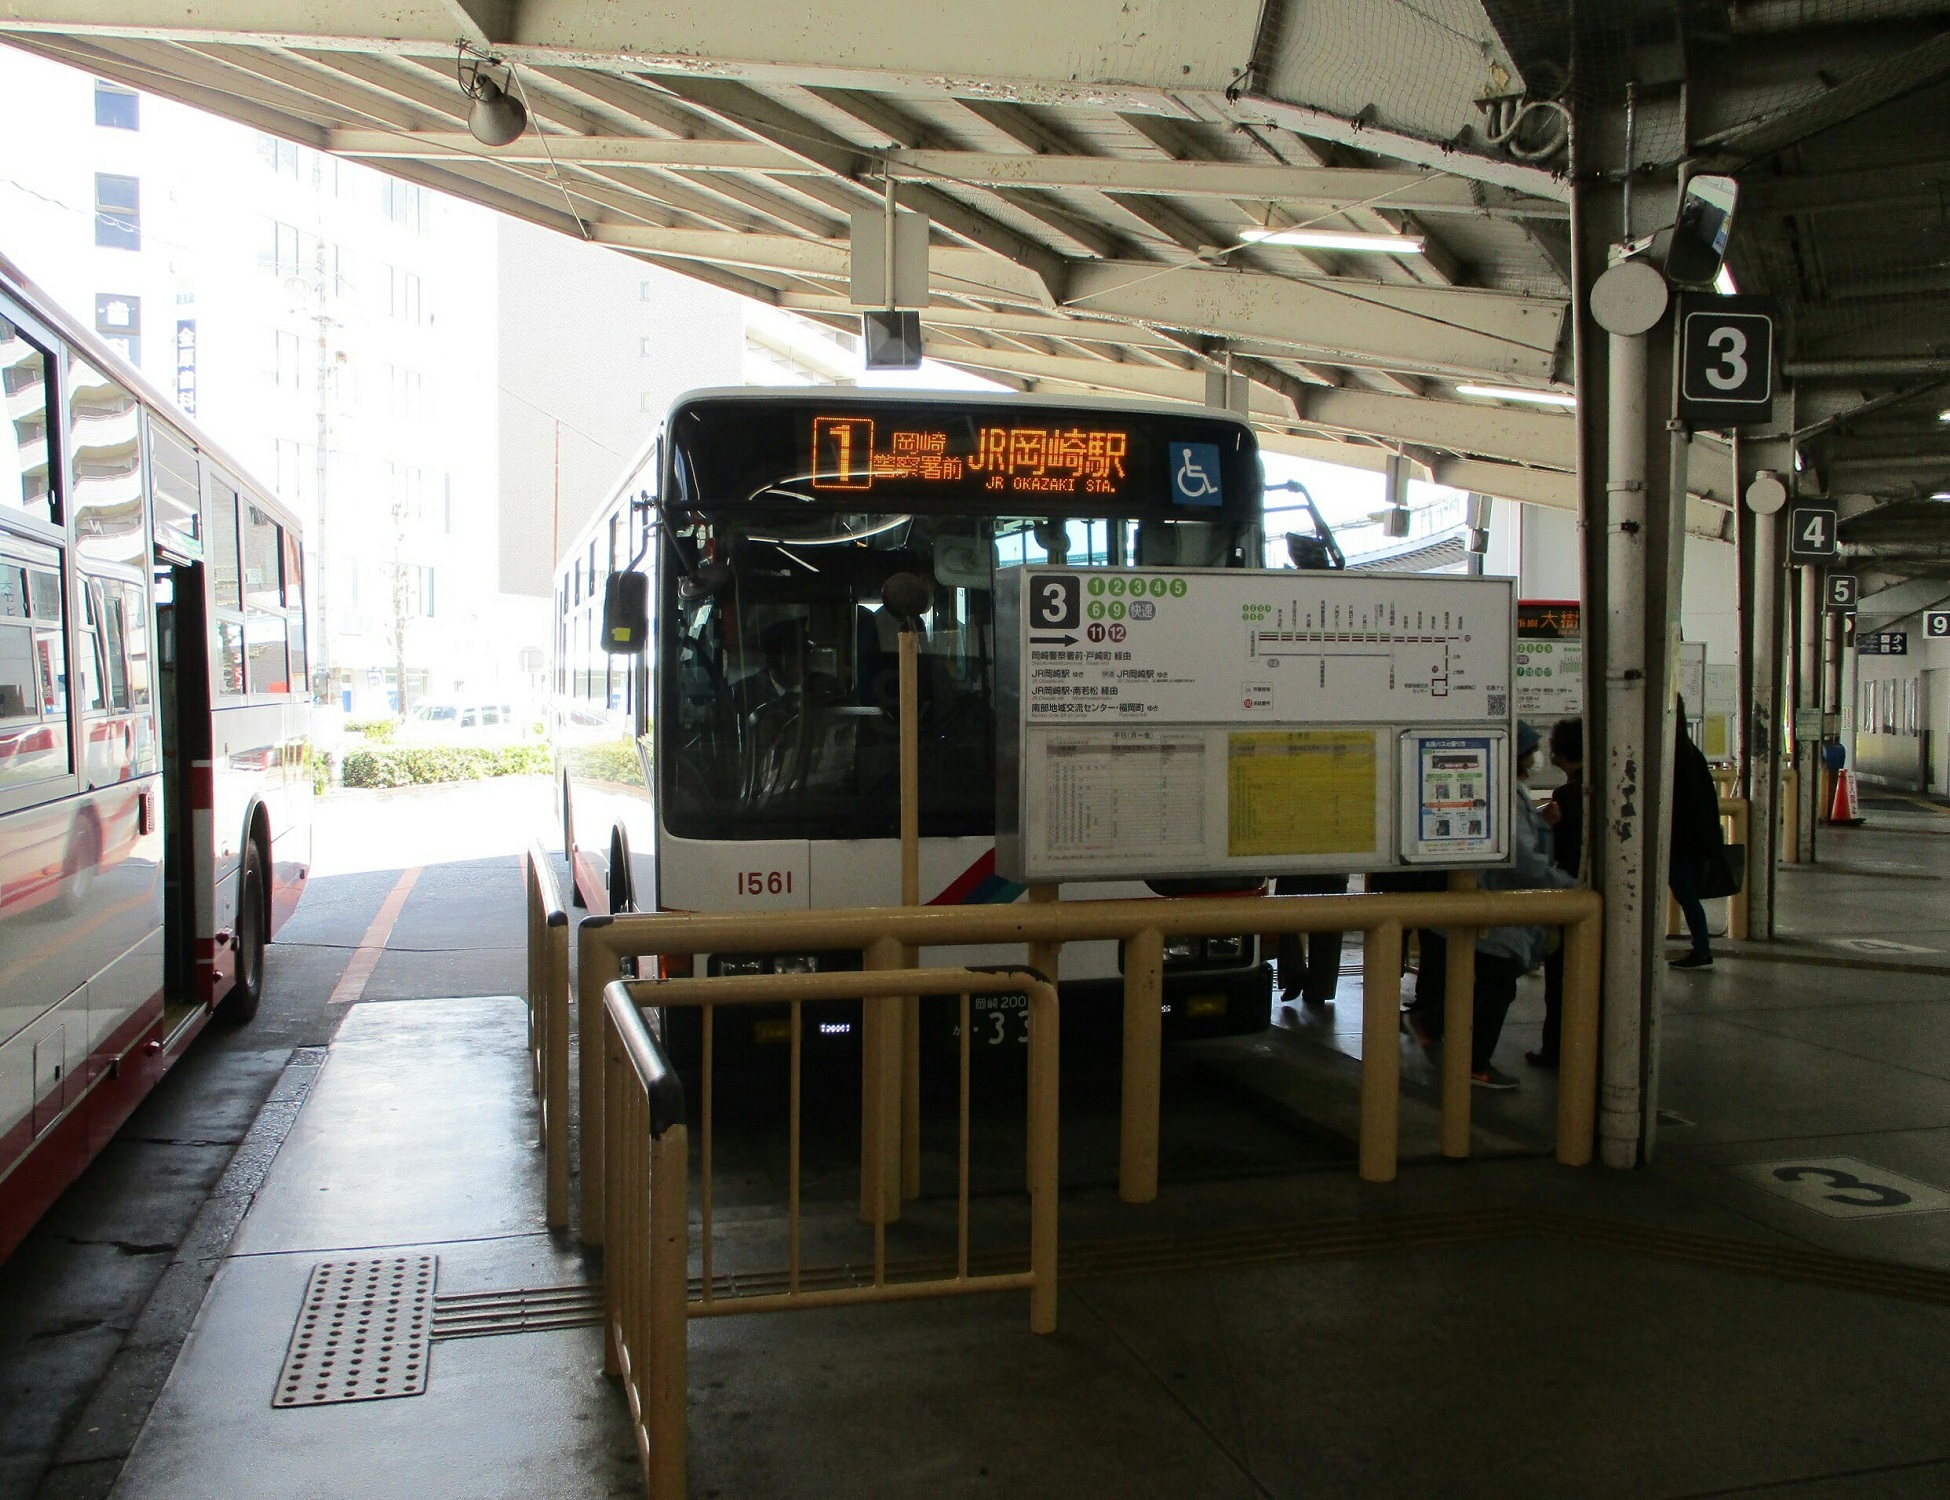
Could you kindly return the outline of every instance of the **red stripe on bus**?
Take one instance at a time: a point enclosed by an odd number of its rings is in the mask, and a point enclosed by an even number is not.
[[[92,1052],[80,1070],[86,1092],[35,1140],[32,1110],[0,1136],[0,1195],[0,1263],[4,1263],[44,1213],[105,1145],[205,1023],[201,1014],[188,1022],[171,1052],[147,1053],[146,1046],[162,1037],[162,994],[158,990]],[[123,1057],[120,1069],[112,1072],[110,1065],[117,1056]]]
[[[187,785],[190,808],[194,811],[212,811],[214,807],[214,779],[212,763],[207,761],[191,761]]]

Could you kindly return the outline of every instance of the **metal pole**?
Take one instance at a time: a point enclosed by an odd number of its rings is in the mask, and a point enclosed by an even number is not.
[[[1402,922],[1390,919],[1366,930],[1364,946],[1364,1003],[1360,1098],[1359,1177],[1368,1182],[1392,1182],[1397,1172],[1399,1132],[1400,1007]],[[1459,962],[1461,956],[1451,953],[1451,964]]]
[[[1645,334],[1611,334],[1609,343],[1607,596],[1610,604],[1605,663],[1606,745],[1604,1008],[1604,1031],[1599,1129],[1602,1159],[1612,1167],[1636,1166],[1640,1131],[1641,1081],[1641,997],[1648,870],[1642,803],[1646,789],[1645,523],[1647,344]]]
[[[906,628],[899,634],[901,905],[911,908],[920,905],[918,749],[918,633]],[[919,1197],[921,1187],[920,1120],[920,998],[915,996],[901,1000],[901,1197],[911,1200]],[[905,965],[912,966],[914,954],[904,953]]]
[[[861,1220],[871,1224],[885,1224],[901,1217],[901,1147],[899,999],[876,998],[862,1000],[862,1061]],[[864,948],[863,968],[870,971],[908,968],[905,948],[896,938],[880,936]]]
[[[1799,658],[1797,708],[1820,714],[1819,637],[1820,601],[1816,567],[1804,565],[1800,570],[1800,601],[1798,621]],[[1796,726],[1795,759],[1799,775],[1797,821],[1798,856],[1803,864],[1816,860],[1816,826],[1820,788],[1819,728],[1814,736],[1803,737]]]
[[[1778,825],[1778,790],[1779,618],[1778,520],[1776,514],[1748,509],[1753,538],[1750,637],[1751,663],[1747,721],[1742,737],[1746,763],[1750,829],[1748,907],[1750,936],[1770,940],[1774,937],[1772,896]]]
[[[1476,931],[1472,928],[1451,928],[1445,933],[1447,956],[1445,977],[1441,1088],[1440,1150],[1443,1157],[1465,1159],[1470,1155],[1474,978],[1473,956]],[[1454,871],[1448,881],[1450,890],[1467,891],[1477,888],[1474,872]]]
[[[1149,1203],[1157,1197],[1159,1122],[1161,1085],[1163,936],[1156,928],[1137,932],[1124,945],[1124,986],[1122,1103],[1120,1127],[1120,1200],[1129,1203]]]

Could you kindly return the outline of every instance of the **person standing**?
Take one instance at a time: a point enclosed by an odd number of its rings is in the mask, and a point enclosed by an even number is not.
[[[1336,994],[1343,940],[1341,931],[1281,934],[1276,952],[1281,1003],[1289,1003],[1297,993],[1308,1007],[1323,1008],[1332,1004]],[[1278,877],[1274,890],[1277,895],[1345,894],[1350,876],[1343,874]]]
[[[1545,955],[1546,933],[1542,926],[1499,926],[1480,931],[1475,944],[1471,1076],[1473,1086],[1494,1090],[1516,1089],[1519,1080],[1495,1067],[1491,1061],[1520,978],[1538,967]],[[1554,865],[1552,830],[1532,805],[1526,785],[1543,737],[1534,726],[1518,723],[1516,779],[1511,798],[1512,867],[1484,871],[1479,882],[1487,891],[1570,887],[1576,881]],[[1442,1012],[1434,989],[1424,998],[1424,978],[1418,978],[1417,1003],[1410,1011],[1413,1034],[1427,1047],[1441,1033]]]
[[[1582,854],[1585,788],[1582,718],[1565,718],[1553,725],[1548,744],[1549,758],[1567,779],[1554,790],[1541,812],[1553,835],[1553,863],[1574,880],[1579,876]],[[1564,950],[1561,941],[1544,957],[1545,1020],[1538,1050],[1526,1052],[1526,1061],[1536,1067],[1555,1068],[1559,1062],[1564,974]]]
[[[1709,860],[1724,863],[1726,855],[1719,810],[1718,790],[1703,754],[1689,736],[1684,697],[1678,699],[1673,763],[1669,887],[1685,918],[1691,942],[1688,953],[1669,962],[1669,967],[1685,970],[1713,968],[1709,929],[1700,893]]]

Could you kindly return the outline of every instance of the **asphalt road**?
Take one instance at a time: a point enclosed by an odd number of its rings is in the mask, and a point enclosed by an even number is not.
[[[357,997],[370,1000],[518,992],[523,980],[524,909],[518,855],[532,833],[546,836],[552,823],[549,782],[528,778],[376,792],[340,792],[317,804],[313,872],[305,897],[267,953],[266,999],[255,1021],[241,1028],[211,1026],[0,1272],[0,1497],[106,1497],[202,1300],[202,1294],[349,1004],[334,992],[389,895],[416,869],[395,921]]]

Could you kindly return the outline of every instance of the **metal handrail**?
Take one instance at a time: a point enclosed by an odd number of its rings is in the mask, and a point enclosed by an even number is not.
[[[568,965],[568,918],[550,856],[532,839],[523,860],[528,926],[526,994],[531,1085],[540,1103],[540,1139],[546,1162],[546,1223],[551,1227],[566,1227],[570,1216],[569,1152],[570,1096],[569,1080],[570,992]]]
[[[1120,1143],[1120,1196],[1135,1203],[1156,1197],[1165,936],[1336,931],[1365,933],[1364,1029],[1369,1038],[1395,1037],[1399,1025],[1401,932],[1410,927],[1446,929],[1454,942],[1482,928],[1506,925],[1551,925],[1565,929],[1566,969],[1557,1119],[1557,1158],[1567,1165],[1586,1165],[1592,1158],[1596,1111],[1600,897],[1587,889],[1018,903],[1012,905],[789,911],[740,914],[629,914],[585,919],[578,930],[578,990],[583,1030],[582,1196],[584,1241],[601,1243],[604,1181],[600,1075],[592,1077],[591,1054],[598,1050],[603,988],[627,958],[818,949],[859,951],[867,970],[898,969],[921,948],[1028,943],[1049,952],[1071,941],[1118,939],[1125,943],[1123,1106]],[[868,1028],[863,1066],[863,1213],[898,1217],[901,1181],[901,1079],[901,1022],[897,1009]],[[1360,1176],[1376,1182],[1393,1180],[1398,1161],[1399,1051],[1387,1044],[1362,1049]],[[1471,1095],[1467,1067],[1448,1067],[1443,1074],[1441,1150],[1446,1157],[1468,1156]],[[1467,1052],[1473,1009],[1473,964],[1451,964],[1445,994],[1446,1051]],[[871,1186],[884,1178],[892,1185],[884,1194]]]
[[[632,1431],[650,1500],[682,1500],[686,1486],[688,1183],[688,1139],[682,1086],[623,985],[613,983],[602,996],[604,1120],[612,1135],[606,1155],[604,1307],[605,1373],[621,1378],[629,1406]]]
[[[1053,1333],[1057,1322],[1059,1013],[1056,991],[1041,975],[1018,969],[943,969],[609,982],[601,993],[603,1049],[605,1371],[622,1380],[650,1500],[671,1500],[684,1494],[686,1464],[687,1318],[741,1314],[1027,1289],[1032,1331]],[[866,1286],[802,1288],[800,1225],[801,1006],[807,1001],[860,999],[865,1006],[896,1007],[923,995],[955,995],[960,1001],[960,1046],[956,1257],[953,1275],[889,1281],[887,1273],[885,1213],[874,1216],[873,1280]],[[716,1295],[713,1227],[711,1026],[716,1005],[789,1004],[792,1034],[786,1291],[724,1298]],[[1030,1222],[1028,1271],[970,1274],[970,995],[1019,992],[1029,997],[1030,1092],[1028,1107]],[[643,1017],[643,1008],[700,1006],[707,1043],[699,1115],[701,1296],[688,1301],[689,1127],[685,1090]]]

